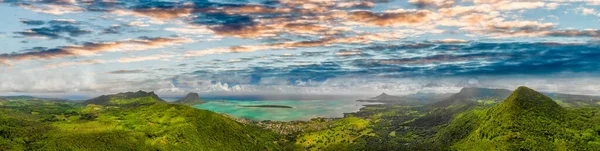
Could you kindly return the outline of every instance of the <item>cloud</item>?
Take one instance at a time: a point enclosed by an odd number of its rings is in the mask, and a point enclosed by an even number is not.
[[[329,27],[321,26],[322,25],[306,24],[301,24],[291,23],[289,24],[285,24],[283,28],[285,28],[287,31],[299,33],[316,34],[318,34],[326,31],[329,30]]]
[[[370,59],[364,60],[357,60],[357,65],[361,65],[373,66],[372,62],[380,65],[388,65],[392,64],[395,65],[418,64],[426,64],[445,63],[461,61],[474,60],[490,58],[499,59],[509,57],[501,54],[495,54],[481,53],[479,54],[456,55],[438,55],[423,57],[408,58],[398,59],[380,59],[368,60]]]
[[[217,25],[209,28],[215,33],[219,35],[226,36],[238,37],[243,38],[249,38],[261,36],[265,36],[262,34],[266,31],[273,29],[273,28],[267,26],[255,25]]]
[[[375,58],[392,58],[390,59],[369,59],[348,57],[337,60],[329,59],[301,65],[289,62],[274,62],[266,66],[239,69],[234,71],[204,69],[191,73],[195,77],[187,80],[205,80],[218,82],[222,87],[227,82],[227,89],[214,90],[210,88],[214,83],[202,84],[193,86],[195,90],[212,92],[217,91],[233,91],[233,87],[238,86],[245,89],[239,91],[249,92],[264,90],[272,90],[278,92],[312,91],[343,92],[357,92],[351,88],[361,87],[366,90],[399,90],[407,88],[396,83],[403,80],[425,80],[412,83],[414,87],[409,90],[416,91],[427,89],[441,90],[447,88],[439,86],[447,84],[458,88],[468,86],[469,78],[475,78],[487,87],[506,87],[510,85],[499,85],[505,80],[511,82],[522,77],[524,72],[533,79],[542,79],[561,75],[566,76],[580,75],[590,73],[598,73],[599,62],[594,61],[600,54],[594,51],[600,49],[597,44],[589,43],[567,43],[545,42],[541,43],[511,42],[486,43],[472,42],[468,44],[444,43],[432,43],[425,47],[409,47],[405,44],[394,47],[366,48],[355,51],[351,50],[339,51],[340,54],[361,52],[375,55]],[[327,53],[320,58],[330,58],[338,53]],[[554,83],[551,85],[568,84],[563,81]],[[427,85],[431,82],[436,83],[433,87]],[[452,78],[464,79],[453,82]],[[504,78],[500,81],[492,80],[495,78]],[[513,83],[509,86],[517,86],[518,84]],[[530,84],[540,86],[535,83]]]
[[[43,4],[39,5],[31,4],[26,4],[20,3],[22,4],[18,4],[19,7],[35,12],[50,14],[55,15],[60,15],[74,13],[80,13],[86,10],[82,8],[77,6],[72,5],[54,4]]]
[[[317,47],[326,46],[339,43],[340,44],[361,44],[370,43],[374,41],[386,41],[396,39],[401,36],[394,33],[389,33],[385,34],[367,34],[358,36],[348,37],[337,37],[325,38],[317,40],[302,41],[290,42],[277,43],[260,45],[246,46],[235,46],[227,48],[214,48],[203,50],[195,50],[187,51],[184,56],[187,57],[201,56],[213,54],[233,53],[252,52],[264,50],[289,49],[305,47]]]
[[[49,72],[45,70],[41,71],[31,71],[27,72],[23,71],[7,69],[0,69],[0,75],[6,81],[0,84],[0,92],[7,93],[13,92],[22,93],[71,93],[84,91],[87,92],[94,91],[98,85],[97,79],[98,79],[92,71],[86,68],[79,70],[64,70],[60,68],[56,68],[57,72]]]
[[[469,40],[457,39],[443,39],[439,40],[434,40],[431,42],[442,43],[465,43],[470,42]]]
[[[37,26],[45,24],[45,22],[41,20],[33,20],[21,19],[20,22],[24,24],[33,26]]]
[[[49,64],[44,65],[44,67],[49,68],[55,68],[71,66],[78,65],[83,65],[98,64],[102,64],[106,62],[102,60],[83,60],[81,61],[65,62],[61,62],[57,63]]]
[[[358,50],[341,50],[335,53],[338,56],[350,56],[363,55],[363,52]]]
[[[136,15],[142,15],[157,19],[164,20],[168,20],[175,19],[181,17],[185,17],[190,16],[193,10],[192,8],[135,8],[137,9],[133,9],[133,14]]]
[[[555,27],[555,23],[543,23],[536,21],[521,21],[518,20],[514,21],[489,21],[481,26],[474,26],[464,27],[460,30],[468,31],[476,34],[485,35],[496,38],[524,37],[538,37],[545,36],[545,32],[550,31]]]
[[[188,27],[176,28],[174,27],[164,28],[164,30],[173,32],[181,34],[190,34],[195,35],[208,34],[212,34],[213,32],[207,28],[206,27],[190,26],[186,26]]]
[[[413,4],[417,6],[419,8],[423,8],[431,6],[434,7],[450,7],[456,3],[456,0],[409,0],[408,2]]]
[[[364,1],[360,1],[358,2],[339,2],[337,5],[337,7],[344,8],[352,8],[350,9],[359,8],[371,8],[375,6],[375,4],[374,2]]]
[[[92,33],[92,31],[90,30],[85,30],[80,28],[76,26],[68,25],[52,25],[48,27],[45,27],[33,28],[20,32],[16,32],[14,33],[19,34],[26,37],[38,38],[42,38],[59,39],[59,38],[70,39],[70,37],[75,37]],[[61,35],[66,33],[69,37],[63,36]]]
[[[600,17],[600,12],[599,12],[594,9],[582,7],[580,7],[575,10],[580,11],[577,13],[581,13],[583,15],[589,15],[596,16]]]
[[[152,49],[162,48],[166,46],[170,46],[175,45],[182,43],[188,43],[193,41],[186,38],[166,38],[158,37],[154,38],[146,37],[141,37],[137,39],[129,39],[120,41],[112,42],[88,42],[83,44],[83,45],[65,46],[57,48],[39,50],[20,53],[0,54],[0,61],[5,62],[27,60],[33,60],[31,59],[42,60],[69,57],[89,56],[104,52],[131,51],[138,51]]]
[[[546,5],[546,9],[553,10],[554,10],[559,6],[562,4],[556,3],[547,3]]]
[[[166,55],[156,54],[158,55],[153,55],[140,57],[136,57],[122,58],[118,59],[118,62],[124,63],[135,62],[147,61],[152,60],[156,60],[168,58],[175,57],[172,55]]]
[[[531,9],[540,8],[545,6],[545,3],[543,2],[524,2],[516,1],[518,2],[510,1],[503,1],[498,3],[497,3],[493,6],[498,9],[506,11],[513,10]]]
[[[144,73],[147,71],[141,70],[118,70],[109,72],[107,73],[111,74],[135,74],[140,73]]]
[[[544,32],[544,35],[558,37],[587,37],[600,38],[600,30],[592,29],[587,29],[585,30],[560,30]]]
[[[224,13],[231,14],[274,14],[289,13],[293,11],[291,8],[286,8],[268,7],[260,5],[256,5],[250,4],[249,5],[233,6],[225,6],[218,9],[223,10]]]
[[[412,10],[403,10],[399,9],[401,10],[396,10],[388,12],[378,13],[367,11],[356,11],[349,14],[347,19],[365,24],[373,25],[378,26],[394,26],[409,25],[413,25],[425,22],[429,20],[429,16],[432,12],[425,10],[420,10],[416,11]]]

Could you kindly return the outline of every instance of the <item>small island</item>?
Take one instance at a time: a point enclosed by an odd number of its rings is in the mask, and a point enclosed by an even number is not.
[[[294,108],[290,106],[278,105],[244,105],[239,107],[250,107],[265,108]]]

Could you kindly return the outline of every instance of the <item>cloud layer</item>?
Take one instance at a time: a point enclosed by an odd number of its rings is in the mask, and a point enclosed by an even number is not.
[[[500,0],[339,0],[334,1],[312,0],[256,0],[240,1],[222,0],[202,1],[182,0],[178,1],[158,0],[133,1],[117,0],[0,0],[0,11],[5,10],[2,18],[7,24],[0,25],[0,40],[7,42],[6,49],[0,50],[0,75],[11,78],[7,83],[0,85],[0,92],[70,92],[134,90],[224,92],[285,92],[320,93],[337,92],[344,93],[386,91],[399,92],[433,91],[440,92],[452,91],[464,86],[479,86],[509,88],[519,85],[530,85],[544,89],[589,94],[600,89],[592,86],[577,88],[578,84],[599,82],[590,78],[598,75],[600,67],[600,30],[596,25],[600,15],[600,3],[594,0],[558,0],[536,1]],[[50,84],[36,81],[36,79],[55,81]],[[33,84],[31,88],[17,85],[20,83]],[[19,77],[9,73],[21,73],[29,76]],[[73,85],[61,90],[59,84]],[[559,80],[568,77],[577,83]],[[537,83],[522,81],[523,77]],[[89,79],[84,75],[94,75]]]

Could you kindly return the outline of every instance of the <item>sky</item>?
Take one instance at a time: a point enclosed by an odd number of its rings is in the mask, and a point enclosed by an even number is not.
[[[237,94],[372,94],[384,92],[391,94],[430,93],[456,93],[463,87],[480,87],[512,89],[524,85],[540,91],[577,94],[600,95],[600,0],[547,0],[541,1],[489,0],[244,0],[8,0],[0,0],[0,94],[46,94],[69,95],[100,94],[142,90],[166,94],[178,94],[187,92]]]

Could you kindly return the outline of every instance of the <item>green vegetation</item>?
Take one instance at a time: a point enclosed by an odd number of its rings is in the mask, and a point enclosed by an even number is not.
[[[160,98],[153,92],[147,92],[139,91],[137,92],[131,92],[121,93],[113,95],[103,95],[83,102],[84,105],[92,104],[109,106],[130,107],[134,107],[146,105],[150,105],[160,103],[165,104],[166,102]]]
[[[600,148],[600,137],[598,134],[600,127],[598,127],[600,117],[587,117],[582,115],[593,115],[600,110],[566,110],[550,99],[550,98],[525,87],[520,87],[506,100],[495,106],[478,113],[473,112],[464,114],[469,116],[461,116],[456,118],[445,131],[451,133],[459,134],[453,136],[467,136],[451,145],[453,149],[462,150],[504,150],[508,149],[527,150],[552,150],[560,148],[566,150],[591,150]],[[460,129],[455,125],[463,125]],[[465,128],[464,125],[470,125]]]
[[[348,144],[353,143],[356,138],[366,135],[373,135],[372,130],[366,127],[370,124],[369,121],[355,117],[348,117],[342,119],[331,121],[330,126],[328,129],[303,133],[296,138],[296,143],[308,150],[337,150],[339,147],[348,146]]]
[[[506,95],[505,91],[467,89],[444,100],[429,105],[383,104],[366,106],[356,113],[347,113],[344,118],[317,118],[307,121],[280,122],[276,121],[252,121],[245,119],[226,116],[177,104],[167,104],[153,93],[139,92],[131,92],[103,96],[80,103],[26,97],[0,98],[0,150],[333,150],[337,151],[354,150],[598,150],[600,146],[600,109],[582,105],[588,97],[579,96],[575,99],[560,95],[564,99],[554,101],[549,97],[525,87],[520,87],[500,102],[498,95]]]
[[[294,148],[293,144],[287,145],[282,141],[280,135],[257,126],[239,123],[226,117],[209,111],[196,109],[187,106],[166,104],[157,100],[152,96],[142,96],[139,92],[112,96],[103,96],[111,99],[100,101],[106,105],[91,104],[86,100],[86,106],[71,104],[66,105],[62,102],[41,102],[37,100],[27,100],[3,101],[2,110],[0,110],[0,150],[282,150],[288,147]]]
[[[306,149],[311,150],[598,150],[600,137],[600,109],[594,108],[569,108],[565,109],[548,97],[522,86],[500,103],[491,97],[478,98],[482,96],[467,90],[468,94],[458,94],[438,103],[422,106],[382,105],[370,105],[355,113],[348,114],[346,118],[330,120],[310,121],[303,124],[320,125],[319,130],[313,129],[301,128],[303,132],[286,136],[290,140],[294,140]],[[345,121],[362,121],[357,119],[366,120],[360,127],[352,127],[354,122],[341,122]],[[344,130],[352,130],[357,132],[348,133]]]

